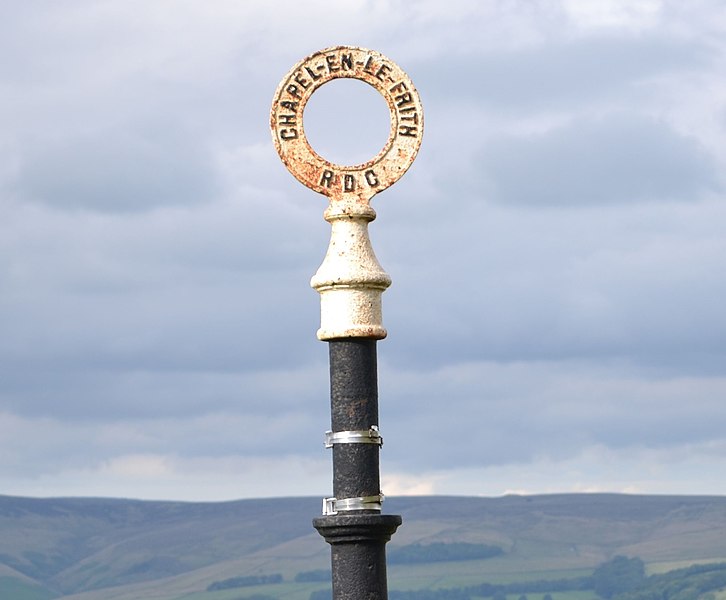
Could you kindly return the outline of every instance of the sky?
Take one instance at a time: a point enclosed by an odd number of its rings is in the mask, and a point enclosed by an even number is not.
[[[372,199],[378,218],[369,226],[375,252],[394,282],[382,297],[388,338],[378,343],[382,488],[387,496],[417,494],[486,495],[597,491],[666,494],[726,494],[726,393],[726,6],[718,0],[361,0],[321,1],[81,0],[0,2],[0,494],[35,496],[98,496],[205,501],[258,497],[331,495],[331,455],[322,445],[329,418],[327,346],[316,339],[320,296],[308,286],[327,249],[330,227],[321,217],[328,201],[295,181],[272,147],[268,115],[277,84],[295,63],[317,50],[343,44],[375,49],[399,64],[416,84],[425,110],[425,131],[419,157],[399,183]],[[365,83],[334,81],[315,92],[305,113],[306,133],[317,151],[334,162],[354,163],[374,156],[387,139],[389,122],[383,97]]]

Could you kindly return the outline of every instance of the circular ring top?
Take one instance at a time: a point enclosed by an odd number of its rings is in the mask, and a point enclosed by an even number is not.
[[[419,95],[410,79],[400,67],[378,52],[351,46],[338,46],[319,51],[301,60],[282,80],[276,91],[273,102],[270,122],[275,146],[284,164],[301,183],[333,200],[355,199],[367,202],[372,196],[395,183],[412,164],[420,147],[423,130],[423,112]],[[357,79],[372,85],[386,100],[390,112],[391,126],[388,140],[382,150],[372,159],[359,165],[345,166],[332,163],[319,156],[308,143],[303,126],[303,115],[305,107],[312,94],[322,85],[334,79],[344,77]]]

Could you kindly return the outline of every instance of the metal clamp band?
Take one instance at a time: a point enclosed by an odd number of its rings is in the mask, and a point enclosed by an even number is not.
[[[378,495],[343,499],[339,499],[332,497],[323,499],[323,506],[322,511],[324,516],[336,515],[341,511],[370,510],[382,511],[383,494]]]
[[[325,435],[325,448],[331,448],[336,444],[352,444],[356,443],[363,444],[375,444],[381,446],[383,445],[383,439],[380,434],[377,426],[372,426],[367,430],[344,431],[338,432],[327,431]]]

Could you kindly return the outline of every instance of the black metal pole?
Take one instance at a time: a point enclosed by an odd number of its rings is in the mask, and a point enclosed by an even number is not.
[[[362,508],[342,511],[314,519],[313,525],[331,546],[333,599],[338,600],[387,600],[387,586],[385,545],[402,521],[399,515],[381,515],[379,503],[377,508]],[[329,341],[331,406],[331,427],[333,434],[378,429],[378,401],[376,339],[347,338]],[[380,445],[373,443],[333,443],[333,491],[336,499],[359,499],[380,497],[379,453]]]
[[[377,341],[361,338],[350,338],[345,340],[334,340],[329,343],[331,408],[331,428],[333,432],[365,430],[378,425]],[[333,495],[337,498],[346,498],[376,496],[380,494],[379,459],[379,446],[372,444],[335,444],[333,448]]]

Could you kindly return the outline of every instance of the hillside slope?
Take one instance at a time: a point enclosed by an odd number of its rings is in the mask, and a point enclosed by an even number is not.
[[[132,600],[145,597],[171,600],[203,591],[213,582],[239,576],[280,573],[289,582],[299,572],[328,568],[328,548],[311,526],[311,519],[319,513],[319,499],[290,498],[211,503],[155,502],[93,498],[37,499],[0,496],[0,599],[4,585],[27,588],[27,598],[69,597],[78,600]],[[699,561],[726,560],[726,497],[633,496],[612,494],[562,495],[493,498],[451,497],[407,497],[388,499],[385,512],[404,515],[404,524],[391,542],[392,546],[436,542],[464,542],[497,545],[505,551],[501,557],[448,566],[446,572],[459,581],[512,576],[524,578],[588,569],[617,554],[641,557],[652,568]],[[396,566],[390,570],[391,588],[413,589],[432,570],[420,565]],[[217,598],[233,597],[218,593]]]

